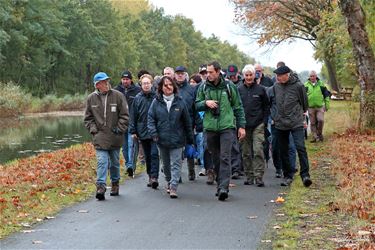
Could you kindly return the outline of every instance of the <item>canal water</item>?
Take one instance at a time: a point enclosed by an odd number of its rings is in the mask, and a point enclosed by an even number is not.
[[[83,116],[64,116],[62,117],[32,117],[13,120],[10,120],[1,126],[0,131],[0,164],[3,164],[12,160],[26,157],[38,154],[44,152],[48,152],[68,147],[75,144],[80,144],[91,140],[91,136],[87,131],[83,124]]]

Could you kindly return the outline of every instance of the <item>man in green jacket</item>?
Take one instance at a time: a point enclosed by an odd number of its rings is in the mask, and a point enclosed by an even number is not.
[[[323,141],[323,137],[324,113],[329,110],[330,98],[327,93],[327,89],[323,82],[317,77],[317,73],[315,71],[311,71],[309,75],[308,81],[304,83],[306,89],[308,100],[308,110],[310,121],[311,131],[314,138],[310,141],[313,143],[320,141]]]
[[[221,67],[219,63],[215,61],[207,64],[207,81],[198,88],[196,99],[196,111],[205,111],[203,126],[206,132],[208,149],[212,154],[213,158],[217,184],[217,195],[219,200],[223,201],[228,198],[230,176],[231,174],[231,143],[233,139],[234,130],[238,127],[238,137],[241,141],[245,136],[245,127],[246,123],[244,111],[238,91],[235,85],[230,81],[225,79],[221,73]],[[212,175],[212,169],[207,173]]]

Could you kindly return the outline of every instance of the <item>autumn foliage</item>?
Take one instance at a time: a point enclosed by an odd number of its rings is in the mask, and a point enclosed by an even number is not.
[[[336,160],[333,167],[333,171],[337,178],[340,195],[345,199],[339,199],[332,205],[335,210],[340,210],[355,215],[360,218],[375,223],[375,137],[375,131],[369,131],[362,133],[351,129],[342,134],[338,134],[329,148],[329,152]]]
[[[95,176],[95,164],[93,164],[95,157],[95,151],[91,144],[87,143],[69,148],[60,150],[50,153],[43,153],[37,156],[19,160],[8,165],[0,165],[0,196],[1,232],[0,237],[2,237],[10,232],[15,230],[20,227],[25,226],[24,222],[31,223],[42,219],[47,215],[55,212],[62,206],[70,203],[76,200],[82,199],[82,196],[87,196],[91,194]]]

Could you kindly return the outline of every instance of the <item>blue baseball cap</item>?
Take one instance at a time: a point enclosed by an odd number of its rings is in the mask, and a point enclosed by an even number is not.
[[[93,79],[94,86],[96,86],[97,83],[103,80],[111,79],[110,78],[106,73],[102,72],[99,72],[96,74],[95,75]]]

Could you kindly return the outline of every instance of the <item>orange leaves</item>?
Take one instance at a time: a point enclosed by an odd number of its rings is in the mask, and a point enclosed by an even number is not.
[[[339,190],[345,198],[338,199],[336,203],[340,210],[353,214],[362,219],[371,221],[375,221],[375,203],[374,199],[375,195],[375,148],[373,144],[375,140],[375,132],[370,130],[363,133],[359,133],[353,129],[349,129],[343,134],[337,135],[330,147],[328,153],[332,155],[336,160],[332,170],[337,177]]]

